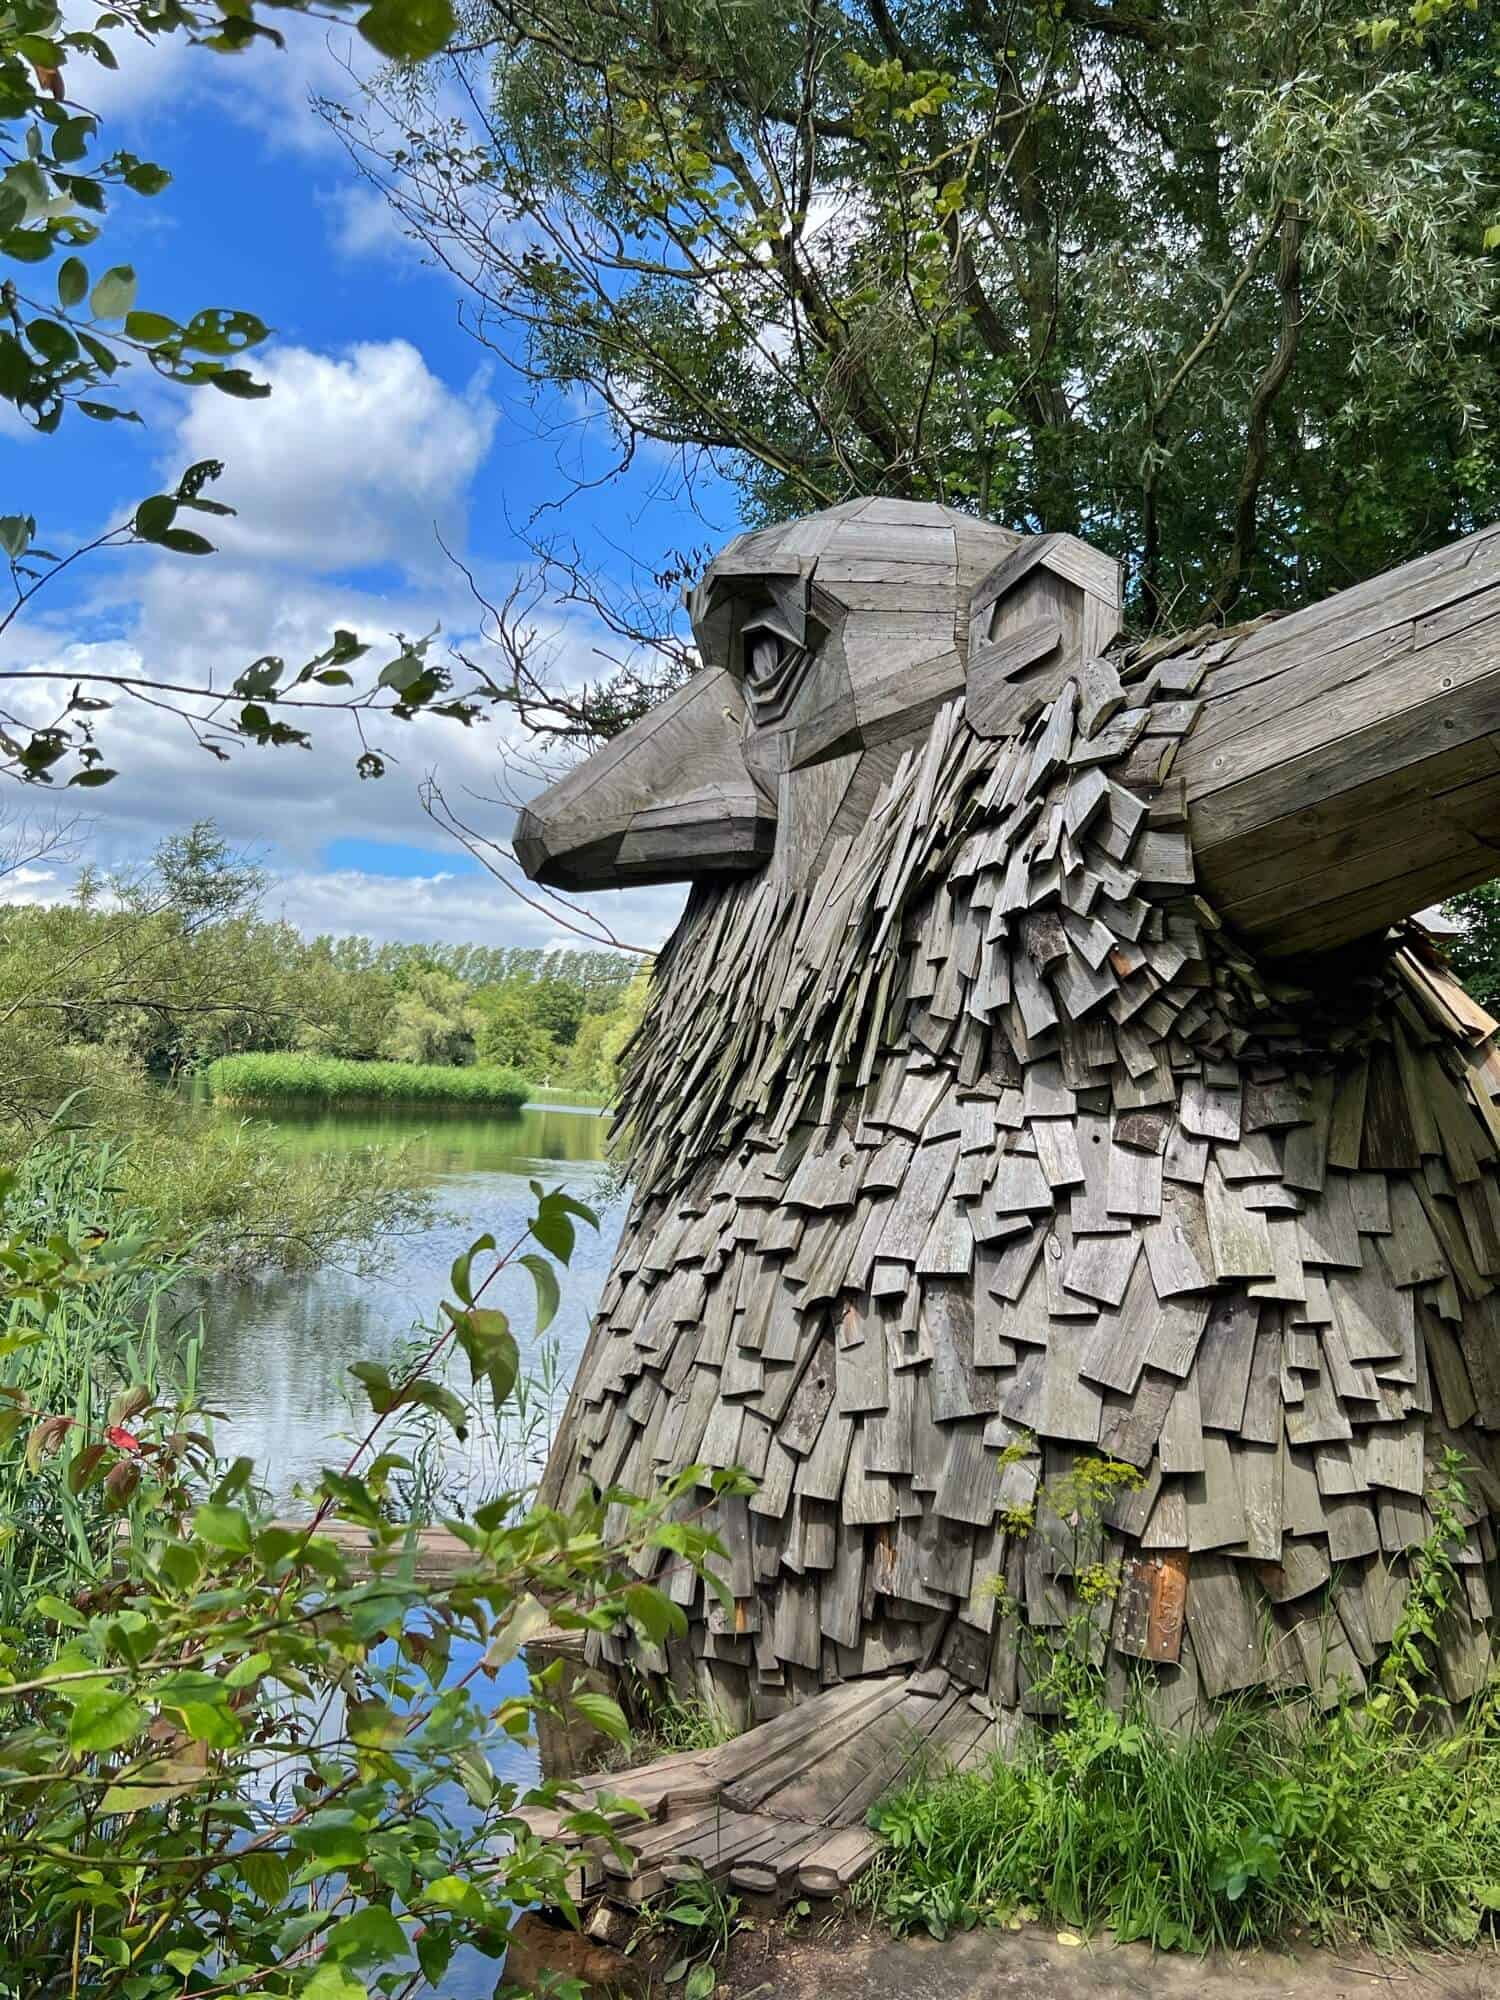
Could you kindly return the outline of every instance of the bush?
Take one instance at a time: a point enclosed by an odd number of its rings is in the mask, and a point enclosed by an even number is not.
[[[570,1853],[517,1816],[526,1804],[558,1809],[564,1834],[608,1839],[611,1823],[596,1810],[569,1811],[556,1784],[526,1789],[503,1766],[538,1712],[559,1713],[559,1661],[514,1688],[486,1689],[549,1620],[569,1630],[620,1631],[628,1622],[656,1643],[686,1634],[683,1610],[648,1578],[664,1563],[702,1566],[724,1547],[683,1515],[709,1493],[749,1491],[743,1477],[691,1467],[650,1502],[588,1497],[567,1514],[529,1510],[524,1490],[501,1489],[451,1530],[469,1554],[458,1576],[424,1584],[388,1503],[404,1457],[392,1448],[404,1412],[431,1411],[464,1435],[481,1396],[499,1410],[514,1397],[519,1352],[506,1320],[483,1296],[518,1249],[498,1254],[487,1236],[454,1263],[444,1329],[407,1366],[355,1365],[374,1418],[344,1469],[324,1471],[311,1521],[280,1526],[256,1503],[250,1462],[219,1465],[189,1405],[140,1395],[79,1422],[29,1396],[0,1438],[0,1458],[22,1483],[102,1495],[102,1509],[130,1520],[83,1589],[41,1590],[0,1638],[0,2000],[170,2000],[185,1994],[251,1993],[275,2000],[349,2000],[450,1990],[449,1965],[461,1945],[502,1959],[518,1912],[537,1900],[569,1909]],[[16,1229],[15,1185],[0,1188],[0,1324],[25,1320],[51,1297],[130,1272],[135,1251]],[[553,1310],[584,1205],[537,1184],[525,1264],[535,1279],[539,1335]],[[568,1700],[619,1741],[625,1718],[609,1698],[586,1690]],[[442,1377],[446,1354],[461,1349],[475,1386],[464,1399]],[[141,1247],[141,1282],[153,1284],[154,1252]],[[624,1521],[618,1541],[605,1536],[607,1510]]]
[[[204,1074],[215,1101],[252,1104],[361,1102],[370,1103],[444,1103],[480,1105],[518,1111],[530,1096],[527,1079],[511,1069],[482,1067],[454,1067],[397,1062],[357,1062],[310,1055],[273,1053],[229,1056],[212,1063]]]
[[[236,1123],[151,1082],[138,1066],[93,1045],[29,1046],[26,1053],[37,1057],[31,1072],[42,1102],[67,1108],[51,1126],[39,1119],[31,1128],[0,1110],[0,1157],[26,1155],[38,1131],[55,1131],[63,1118],[74,1128],[60,1143],[107,1159],[111,1197],[145,1215],[151,1233],[182,1244],[192,1239],[194,1264],[201,1270],[245,1271],[261,1267],[309,1268],[335,1252],[355,1268],[377,1260],[390,1236],[426,1227],[434,1211],[433,1197],[414,1172],[403,1146],[391,1143],[314,1152],[291,1149],[268,1126],[245,1119]]]

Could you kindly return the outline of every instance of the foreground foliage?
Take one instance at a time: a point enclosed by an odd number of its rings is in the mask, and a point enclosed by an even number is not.
[[[431,1410],[462,1432],[471,1409],[437,1373],[450,1345],[466,1355],[478,1396],[504,1405],[516,1385],[517,1347],[503,1315],[482,1302],[497,1271],[520,1260],[534,1276],[540,1329],[550,1318],[582,1205],[541,1187],[531,1228],[504,1252],[484,1237],[454,1265],[446,1327],[407,1370],[356,1367],[374,1413],[362,1443],[342,1468],[325,1470],[306,1526],[278,1527],[256,1507],[251,1464],[217,1465],[186,1401],[139,1386],[83,1419],[0,1389],[0,1449],[13,1476],[95,1493],[126,1526],[84,1587],[37,1592],[0,1633],[0,1994],[20,2000],[167,2000],[167,1995],[252,1993],[331,2000],[442,1989],[460,1946],[502,1957],[515,1910],[540,1897],[570,1910],[563,1850],[533,1836],[514,1814],[519,1803],[556,1801],[554,1787],[528,1788],[495,1764],[552,1700],[558,1668],[527,1682],[517,1658],[543,1624],[609,1629],[629,1619],[655,1641],[683,1628],[682,1613],[635,1568],[647,1548],[696,1565],[717,1545],[693,1523],[698,1470],[650,1504],[616,1493],[563,1514],[528,1511],[522,1491],[497,1492],[466,1521],[449,1524],[472,1553],[464,1573],[439,1587],[417,1580],[405,1530],[388,1519],[388,1492],[406,1464],[389,1443],[405,1412]],[[35,1344],[37,1318],[149,1249],[10,1236],[0,1263],[0,1296],[12,1351]],[[576,1702],[606,1731],[623,1737],[625,1719],[607,1698],[581,1693]],[[603,1534],[606,1504],[620,1505],[626,1529],[613,1544]],[[327,1529],[362,1530],[361,1561]],[[571,1816],[577,1832],[605,1832],[597,1813]]]
[[[1392,1646],[1364,1703],[1343,1700],[1324,1714],[1304,1702],[1227,1702],[1197,1731],[1163,1723],[1139,1688],[1123,1713],[1109,1704],[1091,1626],[1111,1605],[1103,1570],[1097,1571],[1093,1605],[1037,1650],[1034,1695],[1061,1720],[977,1772],[923,1776],[871,1814],[891,1843],[859,1893],[892,1927],[932,1932],[1034,1916],[1177,1950],[1355,1939],[1386,1948],[1467,1944],[1494,1930],[1500,1907],[1500,1684],[1483,1691],[1457,1719],[1431,1690],[1432,1640],[1459,1581],[1452,1557],[1464,1541],[1463,1459],[1450,1452],[1428,1496],[1434,1529],[1414,1561],[1412,1584]]]
[[[528,1079],[510,1069],[389,1062],[357,1062],[299,1054],[249,1054],[219,1058],[205,1073],[213,1098],[233,1104],[310,1103],[454,1103],[517,1110],[528,1100]]]

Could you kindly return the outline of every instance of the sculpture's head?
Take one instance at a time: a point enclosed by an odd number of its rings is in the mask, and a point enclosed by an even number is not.
[[[914,740],[926,731],[937,708],[963,689],[971,647],[993,640],[1008,614],[997,603],[995,581],[1024,551],[1067,538],[1024,538],[939,505],[869,498],[844,504],[798,522],[741,535],[711,563],[688,602],[703,667],[686,686],[556,784],[518,816],[515,849],[532,878],[572,891],[753,872],[776,850],[778,823],[813,800],[817,766]],[[805,848],[810,827],[799,820],[799,839]]]

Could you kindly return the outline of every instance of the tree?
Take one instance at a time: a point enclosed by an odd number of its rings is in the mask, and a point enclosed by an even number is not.
[[[438,970],[417,971],[395,999],[378,1053],[387,1059],[413,1063],[462,1065],[475,1061],[475,1039],[482,1020],[464,983]]]
[[[476,1038],[477,1060],[484,1065],[513,1068],[536,1080],[548,1076],[557,1061],[558,1049],[551,1035],[537,1021],[522,990],[498,988],[478,996],[479,1025]]]
[[[1364,0],[884,0],[752,0],[734,7],[679,0],[488,0],[465,9],[458,71],[479,112],[472,128],[451,120],[437,96],[325,108],[363,169],[469,293],[473,331],[541,391],[585,392],[606,410],[624,461],[646,440],[711,460],[737,484],[750,518],[769,521],[868,492],[942,499],[1022,528],[1078,531],[1124,558],[1138,615],[1145,624],[1254,612],[1349,584],[1489,519],[1500,496],[1497,379],[1497,28],[1492,10],[1417,6],[1399,19],[1369,21]]]
[[[1491,881],[1445,903],[1443,913],[1462,927],[1457,934],[1444,940],[1448,956],[1468,991],[1485,1007],[1493,1010],[1500,1005],[1500,883]]]

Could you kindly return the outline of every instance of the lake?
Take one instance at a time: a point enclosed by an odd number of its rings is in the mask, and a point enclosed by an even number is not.
[[[356,1418],[367,1418],[369,1408],[347,1370],[357,1360],[397,1363],[420,1328],[437,1324],[454,1257],[485,1232],[506,1248],[521,1234],[534,1207],[529,1181],[563,1186],[586,1203],[609,1191],[603,1154],[609,1121],[597,1112],[538,1107],[510,1115],[438,1112],[418,1113],[278,1109],[263,1121],[287,1147],[305,1153],[404,1143],[415,1178],[432,1189],[439,1211],[430,1229],[379,1243],[360,1274],[336,1262],[291,1275],[276,1273],[208,1282],[193,1291],[206,1323],[200,1383],[207,1406],[224,1413],[215,1431],[222,1452],[249,1455],[278,1504],[293,1504],[296,1487],[316,1479],[323,1465],[344,1463]],[[601,1209],[598,1234],[580,1222],[573,1263],[560,1277],[563,1300],[550,1332],[561,1393],[571,1381],[623,1220],[623,1202]],[[532,1278],[520,1268],[502,1273],[485,1297],[509,1313],[526,1371],[537,1366]],[[447,1453],[443,1468],[450,1492],[481,1487],[494,1478],[493,1453],[482,1438]]]
[[[224,1413],[214,1428],[221,1452],[251,1456],[276,1503],[301,1512],[296,1493],[328,1464],[342,1465],[370,1413],[347,1369],[364,1358],[396,1364],[416,1329],[436,1323],[454,1258],[478,1236],[489,1232],[504,1249],[521,1234],[535,1205],[529,1182],[560,1185],[590,1204],[610,1191],[603,1153],[610,1120],[595,1111],[532,1107],[516,1114],[418,1113],[277,1109],[262,1120],[289,1149],[318,1153],[352,1147],[405,1144],[414,1176],[434,1192],[438,1211],[431,1228],[376,1245],[372,1268],[359,1275],[334,1263],[306,1272],[210,1282],[194,1290],[205,1328],[200,1380],[206,1404]],[[559,1416],[623,1222],[623,1199],[601,1208],[598,1234],[580,1222],[572,1265],[560,1275],[562,1301],[551,1329]],[[445,1489],[461,1502],[485,1498],[498,1479],[494,1440],[481,1434],[465,1446],[447,1446],[443,1468]],[[509,1313],[526,1372],[538,1366],[532,1277],[521,1268],[501,1274],[485,1298]],[[501,1968],[467,1949],[458,1954],[443,1980],[443,2000],[488,2000]],[[490,1753],[497,1775],[525,1785],[537,1770],[534,1749],[502,1737]],[[515,1659],[490,1683],[495,1701],[523,1689],[525,1665]],[[477,1647],[456,1646],[449,1674],[460,1679],[475,1663]],[[530,1453],[530,1476],[539,1474],[545,1445],[539,1439]],[[461,1821],[471,1816],[465,1800],[453,1795],[446,1802]],[[457,1357],[456,1386],[465,1387],[466,1365]]]

